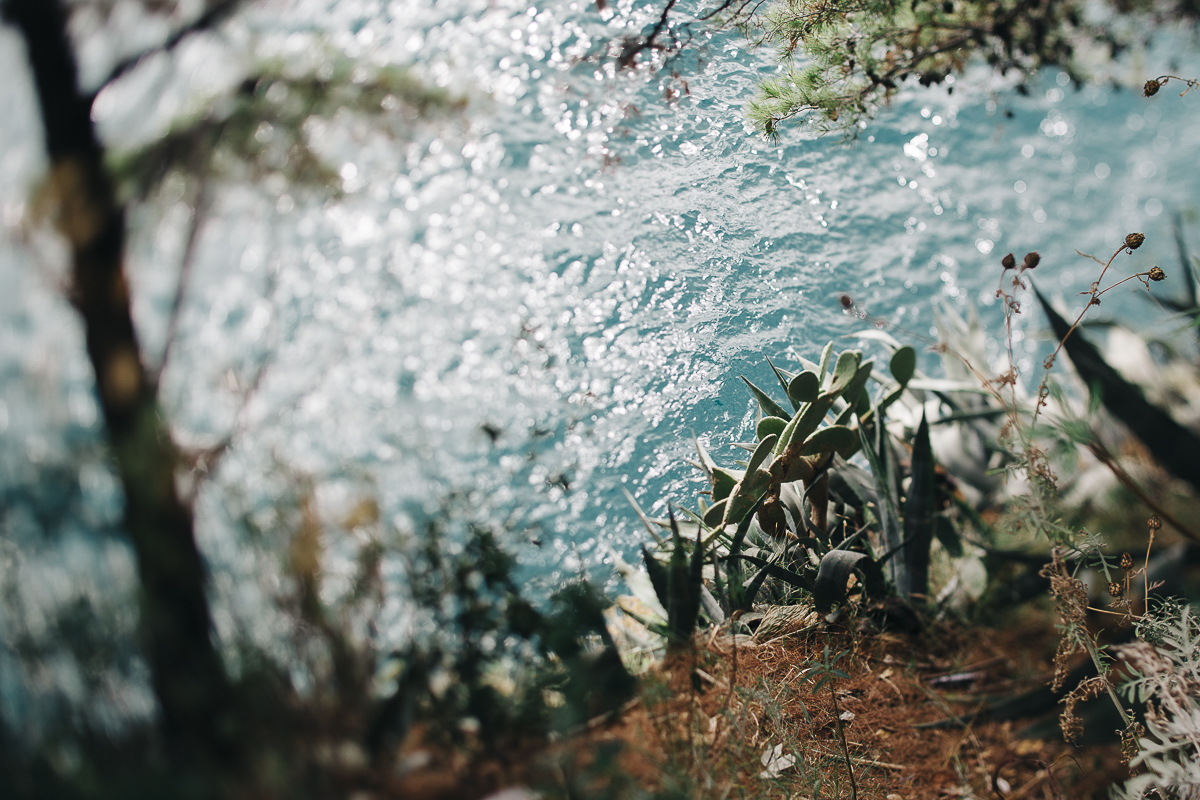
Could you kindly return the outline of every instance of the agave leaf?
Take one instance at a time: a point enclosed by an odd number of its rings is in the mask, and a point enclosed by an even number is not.
[[[937,539],[951,556],[957,558],[962,557],[964,550],[960,536],[952,521],[943,515],[939,514],[935,517],[934,532]]]
[[[815,401],[820,392],[820,379],[815,372],[806,370],[796,375],[785,388],[792,403],[799,409],[800,405]]]
[[[786,420],[790,420],[792,415],[788,412],[773,399],[754,384],[743,376],[740,376],[750,389],[752,393],[755,397],[763,413],[768,416],[773,416],[782,418]]]
[[[693,440],[702,469],[711,480],[712,476],[712,472],[716,465],[715,461],[711,457],[698,438],[693,435]]]
[[[896,350],[891,359],[889,366],[891,374],[902,387],[906,386],[915,374],[916,364],[916,351],[910,346],[905,346]]]
[[[859,429],[863,452],[867,459],[874,481],[874,489],[877,494],[876,514],[878,518],[884,543],[889,555],[894,555],[902,546],[903,534],[899,512],[894,498],[898,496],[897,485],[886,433],[883,425],[875,424]],[[893,585],[898,586],[907,580],[902,559],[887,558]],[[874,413],[878,416],[877,406]]]
[[[901,554],[905,563],[908,586],[897,586],[898,591],[903,597],[923,596],[928,588],[928,575],[930,548],[934,532],[936,504],[936,488],[935,467],[926,418],[923,413],[913,443],[911,479],[904,507],[904,546]]]
[[[810,578],[802,574],[780,566],[777,562],[782,552],[770,561],[748,554],[742,554],[730,557],[746,561],[760,568],[760,574],[781,580],[788,584],[811,593],[813,589],[813,583]],[[759,575],[754,578],[758,579]]]
[[[670,580],[668,571],[657,558],[650,553],[643,544],[642,549],[643,559],[656,596],[664,609],[668,609],[670,600]]]
[[[1200,437],[1178,423],[1165,411],[1147,401],[1141,390],[1127,381],[1108,364],[1094,345],[1077,330],[1067,336],[1069,325],[1038,292],[1037,296],[1050,322],[1056,338],[1061,341],[1066,337],[1064,348],[1080,376],[1093,392],[1099,392],[1105,408],[1120,421],[1149,449],[1155,460],[1170,472],[1200,491]]]
[[[1197,305],[1197,298],[1196,283],[1182,231],[1182,222],[1181,215],[1175,214],[1173,221],[1173,231],[1179,257],[1181,270],[1184,276],[1185,286],[1185,300],[1187,308],[1195,309]]]
[[[958,392],[991,396],[989,391],[976,382],[964,380],[940,379],[915,377],[909,381],[907,388],[937,392],[953,393]]]
[[[888,346],[894,350],[902,347],[899,341],[888,332],[875,328],[871,328],[852,333],[846,334],[842,338],[852,338],[860,340],[869,340],[878,341]]]
[[[790,382],[795,378],[794,374],[776,367],[769,357],[767,361],[784,391],[787,395]],[[794,400],[792,402],[793,408],[798,408]],[[791,399],[789,394],[789,400]]]
[[[1004,408],[994,407],[988,407],[988,408],[959,411],[940,417],[930,422],[930,425],[948,424],[962,422],[970,422],[978,419],[989,420],[997,419],[1005,413]]]
[[[869,595],[879,595],[883,588],[882,575],[878,565],[866,554],[842,549],[830,550],[822,559],[813,588],[814,601],[818,611],[825,612],[829,611],[834,603],[843,601],[846,596],[847,583],[851,575],[857,572],[863,577],[864,591]]]
[[[621,488],[626,498],[643,524],[654,540],[659,545],[663,544],[663,539],[658,532],[657,527],[651,519],[647,516],[634,497],[628,490],[623,487]]]
[[[759,421],[756,427],[756,435],[759,440],[763,440],[766,436],[774,434],[777,437],[781,436],[789,423],[788,421],[778,417],[768,416]]]
[[[825,378],[831,357],[834,344],[831,340],[826,345],[823,350],[819,364],[818,376],[822,383]]]
[[[677,646],[690,642],[699,608],[699,586],[693,583],[693,571],[687,554],[684,542],[672,510],[669,514],[674,545],[668,567],[668,624],[669,642]]]

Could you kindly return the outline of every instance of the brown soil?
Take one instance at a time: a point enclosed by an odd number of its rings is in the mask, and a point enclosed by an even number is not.
[[[987,696],[1008,695],[1046,684],[1055,634],[1047,622],[1005,631],[926,632],[919,636],[851,633],[843,629],[820,630],[763,644],[711,635],[692,653],[673,654],[647,676],[641,701],[609,728],[593,731],[574,744],[576,769],[599,744],[621,743],[620,773],[645,789],[681,788],[683,797],[852,797],[829,686],[814,694],[801,678],[810,662],[848,650],[836,666],[850,675],[834,684],[859,797],[884,800],[955,797],[1052,798],[1104,797],[1109,784],[1128,777],[1116,746],[1077,748],[1060,741],[1024,740],[1019,734],[1029,721],[985,721],[940,729],[919,729],[915,725],[971,713]],[[777,746],[802,758],[773,777],[764,777],[763,754]],[[610,781],[600,776],[597,788]]]

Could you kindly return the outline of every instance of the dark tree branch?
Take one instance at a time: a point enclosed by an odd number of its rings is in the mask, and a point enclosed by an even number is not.
[[[119,79],[151,56],[170,51],[195,34],[213,29],[225,20],[242,4],[243,0],[219,0],[196,19],[180,28],[161,44],[126,58],[117,63],[93,93],[91,100],[104,88]]]
[[[141,586],[141,631],[168,743],[177,757],[228,760],[236,759],[229,684],[213,642],[204,568],[195,542],[192,509],[180,499],[176,485],[177,453],[158,407],[156,389],[145,368],[132,317],[123,261],[126,237],[125,211],[118,201],[90,115],[91,98],[79,90],[75,57],[68,40],[63,0],[2,0],[0,15],[14,25],[24,40],[41,110],[45,145],[50,163],[47,185],[57,204],[57,227],[71,249],[71,300],[81,318],[107,433],[125,495],[124,524],[136,555]]]

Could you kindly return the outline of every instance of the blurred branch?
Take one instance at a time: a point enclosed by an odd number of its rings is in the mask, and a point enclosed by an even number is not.
[[[198,184],[192,200],[192,216],[190,220],[183,257],[181,261],[177,283],[169,315],[166,335],[161,356],[151,378],[156,386],[168,363],[177,334],[179,322],[192,268],[203,219],[207,212],[208,200],[208,182],[207,173],[203,170],[196,170]]]
[[[170,36],[161,44],[144,50],[117,63],[93,93],[92,101],[100,91],[126,74],[151,56],[170,51],[195,34],[210,30],[226,20],[245,0],[220,0],[193,21],[183,26]]]
[[[230,685],[212,638],[213,626],[207,599],[205,570],[195,541],[192,508],[180,499],[176,483],[177,452],[158,406],[156,386],[147,373],[130,309],[130,294],[124,271],[126,216],[104,164],[104,153],[90,115],[92,98],[79,89],[76,61],[67,36],[67,15],[62,0],[4,0],[0,14],[15,27],[24,41],[39,104],[49,167],[47,182],[57,227],[69,248],[71,261],[70,299],[81,318],[106,431],[125,496],[124,525],[136,556],[142,598],[140,628],[167,741],[175,755],[235,762],[239,754]]]

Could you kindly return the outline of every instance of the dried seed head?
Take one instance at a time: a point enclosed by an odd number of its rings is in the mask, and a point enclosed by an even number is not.
[[[1109,595],[1115,598],[1122,596],[1122,587],[1120,583],[1115,581],[1109,583],[1108,587]]]
[[[1131,555],[1127,552],[1122,554],[1120,561],[1120,565],[1123,569],[1127,570],[1132,568],[1133,564],[1133,560]]]
[[[1161,82],[1155,79],[1151,79],[1145,83],[1143,94],[1144,97],[1152,97],[1157,93],[1161,86]]]
[[[1040,255],[1036,252],[1030,252],[1025,255],[1022,265],[1023,269],[1033,269],[1037,267],[1040,262]]]
[[[1162,528],[1162,520],[1156,515],[1152,515],[1147,522],[1148,529],[1154,531]]]
[[[1135,250],[1142,245],[1145,239],[1145,235],[1142,233],[1129,233],[1124,240],[1124,246],[1131,250]]]
[[[1148,272],[1148,278],[1153,281],[1162,281],[1166,277],[1164,272],[1159,266],[1153,266]]]
[[[1015,268],[1015,259],[1014,254],[1010,253],[1003,257],[1002,261],[1002,265],[1005,270],[1007,270]]]

